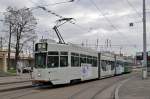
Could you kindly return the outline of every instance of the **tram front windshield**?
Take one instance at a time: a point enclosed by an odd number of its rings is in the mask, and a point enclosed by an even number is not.
[[[36,53],[35,56],[35,68],[46,68],[46,53]]]

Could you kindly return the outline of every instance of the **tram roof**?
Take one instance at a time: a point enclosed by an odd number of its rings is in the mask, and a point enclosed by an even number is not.
[[[48,51],[70,51],[75,53],[88,54],[86,55],[92,54],[93,55],[97,55],[98,52],[95,50],[90,48],[84,47],[74,44],[70,43],[66,44],[52,43],[48,43]]]

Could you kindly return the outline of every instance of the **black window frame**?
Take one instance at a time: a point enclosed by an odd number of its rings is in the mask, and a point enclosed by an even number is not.
[[[92,65],[93,67],[97,67],[98,65],[98,58],[97,57],[93,57],[92,61]]]
[[[59,66],[62,67],[68,67],[69,65],[68,61],[69,57],[68,56],[68,52],[64,51],[61,51],[59,57]],[[67,65],[62,65],[61,59],[62,57],[66,57],[67,59],[66,58],[66,63],[65,64]],[[63,60],[63,62],[64,62],[64,61]]]
[[[47,51],[48,45],[47,43],[42,43],[36,43],[35,46],[35,51]],[[39,44],[43,45],[44,44],[45,44],[46,49],[45,47],[45,49],[43,48],[39,49],[38,45],[39,47]]]
[[[85,64],[83,63],[87,63],[87,56],[83,54],[80,54],[80,67],[82,63]]]
[[[73,53],[72,51],[71,56],[71,67],[80,67],[80,58],[78,53]]]
[[[107,66],[107,61],[103,60],[101,60],[101,68],[103,71],[107,71],[106,64]]]
[[[57,51],[48,51],[48,55],[59,55],[59,52]]]
[[[58,68],[59,67],[59,56],[58,55],[53,56],[53,55],[49,55],[49,56],[47,56],[47,68]],[[52,58],[52,57],[54,58],[55,57],[56,58],[57,57],[58,59],[57,59],[57,63],[55,63],[56,65],[55,66],[52,66],[52,65],[51,66],[49,65],[50,63],[49,63],[49,58]],[[56,62],[56,59],[54,59],[55,61]],[[52,62],[51,62],[52,63]],[[53,63],[54,63],[54,62]]]
[[[46,68],[47,66],[46,62],[47,58],[46,60],[47,54],[45,53],[35,53],[35,68]],[[40,57],[39,56],[43,56],[41,57],[45,56],[45,60],[44,58],[45,61],[42,61],[44,62],[39,64],[40,61],[41,63],[41,58],[40,60],[36,58]],[[38,65],[37,63],[38,61]],[[42,55],[40,55],[40,54],[41,54]]]
[[[64,51],[49,51],[48,53],[48,57],[56,57],[57,55],[58,59],[57,62],[58,60],[58,66],[55,66],[56,68],[61,67],[68,67],[69,63],[68,65],[68,52]],[[67,59],[66,58],[66,63],[65,64],[67,65],[62,65],[63,63],[61,59],[63,58],[61,57],[66,57]],[[47,65],[49,60],[49,58],[47,61]],[[46,66],[49,68],[52,68],[48,66]]]

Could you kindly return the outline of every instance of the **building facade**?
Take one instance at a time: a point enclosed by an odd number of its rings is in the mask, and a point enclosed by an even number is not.
[[[10,56],[10,67],[7,66],[8,60],[8,50],[3,50],[5,49],[1,50],[0,51],[0,71],[8,72],[7,71],[7,70],[12,68],[16,68],[15,65],[15,51],[11,51]],[[24,53],[20,53],[19,58],[19,65],[23,66],[21,67],[31,66],[32,67],[34,63],[34,60],[32,55],[30,54]]]

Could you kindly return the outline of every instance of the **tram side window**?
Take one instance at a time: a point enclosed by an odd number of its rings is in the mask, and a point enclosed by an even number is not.
[[[68,65],[68,56],[60,56],[60,67],[67,67]]]
[[[87,63],[92,65],[92,56],[87,56]]]
[[[101,67],[103,71],[107,71],[106,66],[106,64],[107,66],[106,61],[101,61]]]
[[[80,67],[82,63],[87,63],[86,58],[86,56],[84,55],[80,55]]]
[[[71,53],[71,66],[74,67],[78,67],[79,65],[79,54],[73,53]]]
[[[122,60],[121,64],[123,68],[124,65],[124,62]]]
[[[121,61],[120,61],[118,61],[118,66],[121,66],[122,68],[123,64]]]
[[[116,65],[116,67],[119,67],[119,62],[117,60]]]
[[[96,67],[97,67],[97,57],[93,57],[93,65],[91,66]]]
[[[111,66],[111,70],[114,70],[115,66],[115,63],[112,61],[110,61]]]
[[[47,59],[48,63],[47,61],[47,67],[50,68],[54,68],[59,66],[59,56],[48,56],[48,61]]]
[[[107,72],[110,68],[111,70],[111,65],[107,59],[106,62],[106,70]]]
[[[60,67],[67,67],[68,65],[68,52],[60,52]]]

